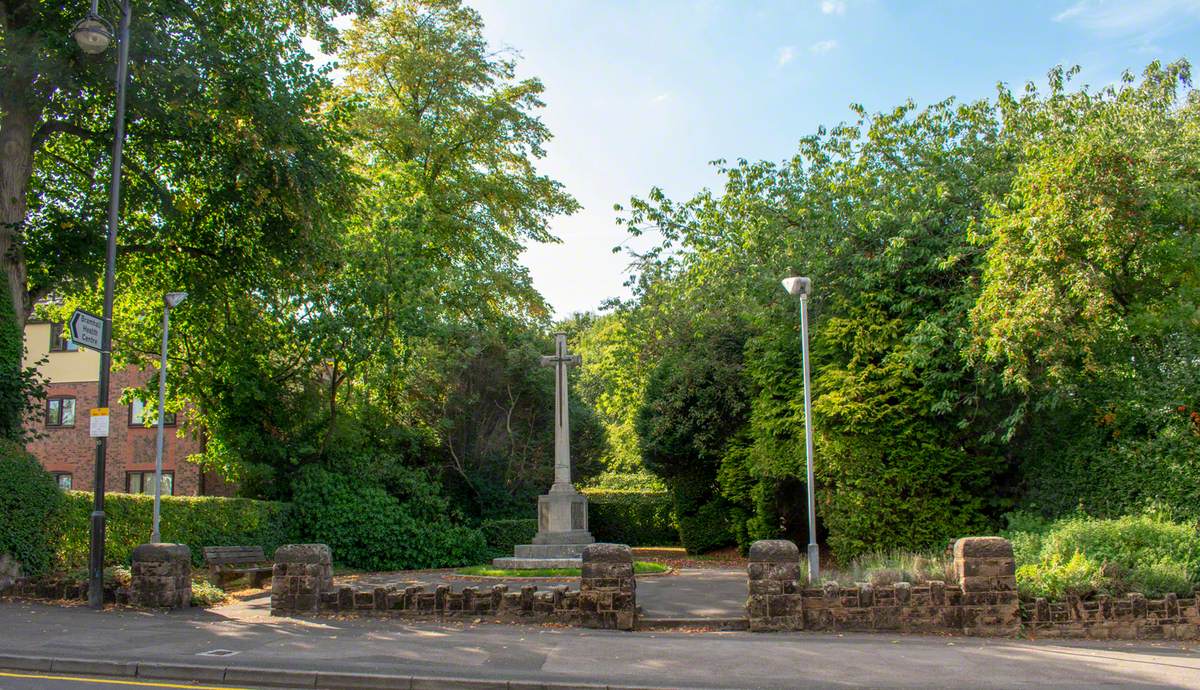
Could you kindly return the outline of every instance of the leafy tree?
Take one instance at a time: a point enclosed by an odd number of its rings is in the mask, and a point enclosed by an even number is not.
[[[972,311],[972,337],[966,354],[1016,394],[1021,404],[1005,431],[1022,448],[1023,476],[1031,508],[1058,515],[1080,508],[1110,517],[1154,505],[1196,518],[1196,478],[1200,473],[1200,415],[1195,415],[1200,366],[1194,355],[1200,340],[1198,256],[1200,252],[1199,108],[1190,84],[1190,66],[1182,62],[1163,67],[1156,62],[1145,69],[1140,82],[1128,73],[1121,84],[1095,92],[1065,92],[1072,73],[1053,72],[1049,96],[1001,99],[1006,119],[1021,125],[1022,158],[1009,192],[991,204],[977,241],[987,248],[979,298]]]

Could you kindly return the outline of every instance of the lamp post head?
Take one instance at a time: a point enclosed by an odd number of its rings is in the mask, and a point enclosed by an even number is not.
[[[174,308],[184,301],[189,293],[185,292],[169,292],[164,295],[164,302],[167,308]]]
[[[782,284],[789,294],[795,296],[808,297],[811,293],[811,280],[806,277],[800,277],[789,277],[782,280]]]
[[[82,51],[87,54],[92,55],[103,53],[107,50],[112,41],[113,37],[111,26],[95,13],[91,12],[76,24],[72,30],[72,36]]]

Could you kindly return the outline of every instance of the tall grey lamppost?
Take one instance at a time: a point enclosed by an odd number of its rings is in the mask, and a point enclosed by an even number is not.
[[[811,290],[811,280],[806,277],[790,277],[783,280],[782,284],[789,294],[799,297],[801,322],[802,357],[806,451],[807,491],[807,506],[809,541],[807,549],[808,559],[809,581],[816,584],[819,574],[819,550],[816,537],[815,495],[813,457],[813,433],[811,399],[807,303]]]
[[[166,378],[168,361],[169,312],[187,298],[187,292],[171,292],[164,295],[164,304],[162,328],[162,346],[161,350],[157,412],[155,483],[151,543],[160,543],[160,511],[162,476],[162,463],[164,439]]]
[[[118,56],[116,76],[116,101],[107,230],[107,244],[104,286],[103,320],[98,385],[98,408],[107,408],[109,395],[109,372],[111,365],[112,317],[115,274],[116,242],[119,209],[123,143],[125,134],[125,105],[128,76],[129,33],[131,14],[130,0],[122,0],[118,28]],[[97,437],[94,482],[94,505],[91,517],[91,534],[89,560],[89,605],[95,608],[103,608],[103,567],[105,543],[105,516],[104,509],[107,438],[103,435]],[[75,25],[71,34],[82,51],[88,54],[98,54],[106,51],[113,38],[112,27],[98,14],[98,0],[92,0],[91,9],[87,16]]]

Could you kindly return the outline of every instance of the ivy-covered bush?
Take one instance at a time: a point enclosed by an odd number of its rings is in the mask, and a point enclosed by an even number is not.
[[[483,534],[488,548],[494,556],[511,556],[516,545],[531,543],[532,539],[537,533],[538,526],[536,517],[526,519],[495,519],[483,520],[480,524],[479,529]]]
[[[60,523],[63,496],[52,475],[45,471],[37,460],[17,444],[10,441],[0,441],[0,556],[6,555],[18,562],[24,575],[40,575],[52,567],[54,559],[54,533]]]
[[[304,540],[328,544],[336,563],[369,570],[396,570],[474,565],[487,559],[489,550],[482,531],[456,524],[449,519],[451,512],[446,500],[436,491],[436,485],[416,471],[404,484],[408,492],[399,496],[365,478],[338,474],[314,465],[303,468],[293,486],[293,506]]]
[[[632,546],[659,546],[680,544],[679,534],[674,523],[670,495],[664,492],[652,492],[621,490],[591,489],[585,491],[589,502],[589,528],[598,541],[625,544]]]
[[[162,496],[160,519],[161,538],[165,542],[186,544],[190,548],[194,565],[203,565],[203,546],[261,546],[268,559],[280,544],[298,541],[291,504],[235,498],[175,496]],[[134,547],[149,541],[152,528],[153,496],[109,493],[105,500],[106,528],[105,564],[124,565],[129,563]],[[88,559],[92,494],[80,491],[67,492],[59,532],[54,536],[57,555],[57,566],[67,571],[86,567]]]
[[[1010,531],[1017,563],[1017,585],[1022,596],[1058,599],[1068,594],[1086,597],[1093,593],[1122,594],[1136,591],[1152,598],[1171,592],[1187,597],[1200,582],[1200,536],[1193,525],[1173,522],[1150,514],[1110,519],[1099,519],[1077,516],[1050,523],[1039,523],[1022,516],[1010,521],[1010,526],[1022,526],[1026,531]]]

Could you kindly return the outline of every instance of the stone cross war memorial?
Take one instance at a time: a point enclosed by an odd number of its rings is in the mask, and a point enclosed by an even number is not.
[[[583,548],[595,541],[588,529],[587,498],[576,490],[572,484],[569,427],[568,368],[582,364],[581,356],[568,353],[566,333],[555,333],[555,354],[541,357],[541,364],[555,369],[554,450],[554,481],[548,493],[538,497],[538,531],[530,544],[516,545],[513,557],[494,558],[493,565],[505,568],[547,568],[580,567]]]

